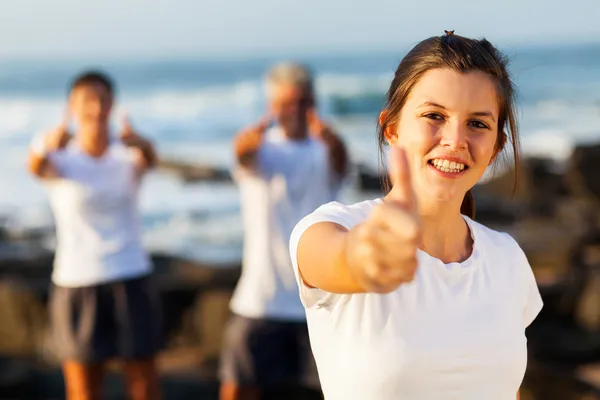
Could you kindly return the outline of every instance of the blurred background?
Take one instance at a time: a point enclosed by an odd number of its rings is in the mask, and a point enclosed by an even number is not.
[[[145,243],[153,253],[165,306],[170,342],[159,362],[169,398],[213,398],[220,332],[228,312],[226,303],[239,273],[242,228],[238,208],[238,193],[227,173],[232,164],[231,140],[237,131],[264,114],[263,72],[273,63],[287,58],[306,62],[315,70],[320,114],[338,130],[350,149],[354,172],[342,192],[345,203],[378,196],[376,120],[396,66],[408,49],[423,38],[443,34],[444,28],[469,37],[485,37],[507,54],[517,88],[523,155],[521,184],[513,197],[509,164],[488,176],[475,192],[479,208],[478,220],[513,234],[525,249],[540,284],[547,306],[528,334],[532,354],[523,399],[594,399],[600,388],[600,289],[600,240],[598,219],[600,179],[600,2],[593,0],[539,0],[491,2],[431,0],[425,3],[376,0],[279,1],[107,0],[94,2],[22,0],[0,4],[0,236],[0,398],[62,398],[61,376],[46,346],[45,304],[54,242],[52,217],[42,187],[25,170],[26,152],[32,136],[62,122],[69,79],[86,68],[101,68],[114,78],[118,87],[114,124],[118,129],[120,113],[127,111],[135,128],[153,140],[161,157],[161,166],[146,178],[141,197]]]

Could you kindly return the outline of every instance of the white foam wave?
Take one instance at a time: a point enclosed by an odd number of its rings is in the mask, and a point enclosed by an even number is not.
[[[118,100],[114,114],[115,125],[125,109],[135,122],[146,130],[167,129],[183,125],[215,128],[220,125],[240,126],[260,116],[264,111],[264,91],[260,80],[239,82],[228,85],[166,91],[160,90],[144,94],[124,93]],[[0,138],[27,135],[37,131],[51,128],[61,122],[65,107],[64,97],[50,98],[14,98],[2,97],[0,101]],[[318,96],[324,99],[334,96],[357,96],[367,93],[382,92],[386,90],[390,80],[387,75],[329,75],[325,74],[317,77],[317,88]]]
[[[127,108],[135,123],[148,133],[160,130],[163,134],[157,140],[159,153],[170,158],[225,167],[232,165],[231,136],[220,136],[222,132],[233,132],[259,116],[264,103],[261,83],[257,80],[236,83],[229,86],[218,86],[180,91],[158,91],[147,95],[123,94],[119,107]],[[12,215],[14,229],[24,229],[50,223],[45,194],[25,169],[26,140],[21,140],[40,130],[50,128],[60,121],[65,99],[0,98],[0,145],[3,152],[0,158],[0,186],[6,195],[0,197],[0,214]],[[600,140],[600,107],[587,100],[569,101],[559,98],[552,98],[533,104],[526,104],[522,109],[521,137],[525,154],[547,157],[562,160],[567,158],[576,144]],[[238,205],[238,193],[234,186],[228,185],[185,184],[171,175],[156,173],[149,176],[139,197],[144,215],[161,213],[183,219],[200,210],[234,210]],[[349,116],[330,119],[347,141],[353,160],[377,166],[376,116]],[[387,74],[373,75],[323,75],[318,77],[318,95],[325,98],[333,96],[356,96],[361,94],[386,91],[390,78]],[[190,228],[179,222],[171,222],[169,229],[189,233]],[[221,226],[228,231],[231,224],[223,222]],[[170,132],[176,133],[177,139],[172,139]],[[206,132],[218,132],[210,136]]]
[[[531,133],[521,138],[521,142],[523,150],[526,155],[555,159],[561,161],[567,159],[570,155],[576,142],[571,138],[563,130],[545,130]]]
[[[388,74],[360,75],[352,74],[322,74],[317,77],[316,81],[317,93],[322,96],[326,97],[333,96],[343,96],[348,97],[374,93],[385,93],[388,89],[391,82],[392,76]]]
[[[147,176],[142,187],[140,194],[140,205],[143,213],[191,213],[201,210],[235,209],[238,204],[238,200],[237,189],[232,185],[225,184],[219,185],[209,185],[204,183],[190,184],[185,183],[175,177],[160,172],[156,172]]]
[[[600,107],[596,104],[585,102],[570,102],[560,99],[548,99],[522,108],[522,115],[521,142],[525,154],[547,157],[562,160],[568,158],[575,146],[580,143],[586,143],[600,140]]]
[[[160,91],[142,96],[133,94],[123,96],[123,106],[129,110],[144,115],[150,115],[157,118],[192,119],[207,110],[212,110],[220,108],[231,108],[236,109],[250,107],[261,101],[262,95],[260,83],[248,81],[226,86],[218,86],[182,91]]]
[[[26,132],[32,132],[44,127],[51,126],[59,123],[64,109],[64,99],[41,99],[19,98],[0,98],[0,140],[3,138],[9,138],[22,135]]]

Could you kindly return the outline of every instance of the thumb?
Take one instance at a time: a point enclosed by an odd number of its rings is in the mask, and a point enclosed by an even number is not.
[[[259,119],[257,126],[258,130],[262,133],[268,129],[271,125],[273,121],[273,119],[270,114],[266,114]]]
[[[324,129],[325,129],[325,125],[321,119],[320,119],[316,109],[312,107],[306,112],[307,122],[309,127],[314,133],[321,134]]]
[[[416,203],[414,191],[412,186],[411,177],[408,159],[404,149],[396,145],[391,145],[390,151],[388,157],[388,172],[390,180],[392,184],[392,189],[388,197],[392,201],[396,202],[409,209],[414,211],[416,207]]]
[[[130,117],[129,115],[125,110],[122,114],[121,118],[122,128],[122,135],[126,135],[132,132],[132,127]]]
[[[63,117],[59,125],[59,129],[64,133],[68,133],[71,121],[71,114],[69,108],[64,111]]]

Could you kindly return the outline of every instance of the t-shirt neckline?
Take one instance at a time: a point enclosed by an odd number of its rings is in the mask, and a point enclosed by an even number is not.
[[[70,147],[83,157],[89,162],[96,164],[103,164],[111,155],[114,150],[114,145],[119,142],[110,135],[107,147],[101,156],[95,157],[87,153],[83,148],[80,141],[75,138],[69,143]]]
[[[432,256],[420,248],[417,249],[417,255],[428,260],[429,260],[445,270],[459,272],[463,271],[465,272],[470,270],[475,266],[479,264],[475,261],[479,258],[479,242],[473,220],[467,216],[461,214],[461,215],[466,223],[472,239],[473,240],[473,244],[471,253],[467,259],[461,262],[455,262],[445,263],[441,260]],[[376,201],[379,205],[383,203],[383,198],[377,198]]]

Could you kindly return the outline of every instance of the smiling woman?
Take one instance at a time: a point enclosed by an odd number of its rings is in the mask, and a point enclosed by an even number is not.
[[[413,48],[399,65],[389,89],[387,103],[379,116],[379,147],[390,146],[386,197],[351,205],[330,202],[298,222],[290,240],[290,252],[307,317],[311,342],[325,396],[328,400],[353,398],[376,399],[470,399],[515,400],[525,372],[528,357],[525,330],[542,308],[542,301],[531,269],[521,247],[507,234],[494,231],[474,221],[474,206],[469,192],[510,140],[514,158],[519,156],[512,84],[502,55],[486,40],[472,40],[447,32],[445,36],[426,39]]]
[[[447,68],[434,68],[422,73],[421,78],[411,89],[410,95],[406,96],[396,93],[390,102],[390,107],[381,114],[379,142],[382,150],[384,144],[395,143],[406,149],[413,157],[410,162],[415,190],[424,192],[420,206],[428,210],[430,201],[464,199],[464,195],[479,179],[489,164],[494,160],[506,141],[506,133],[499,127],[498,118],[507,119],[506,115],[500,115],[501,110],[510,109],[511,98],[501,94],[503,104],[499,105],[496,85],[488,74],[477,70],[465,72]],[[516,133],[511,129],[514,154],[518,157]],[[394,109],[399,98],[406,99],[400,110],[394,115]],[[475,211],[472,206],[465,214],[472,217]],[[398,134],[401,132],[414,132],[415,134]],[[419,173],[422,168],[430,172]],[[509,119],[515,119],[511,113]]]

